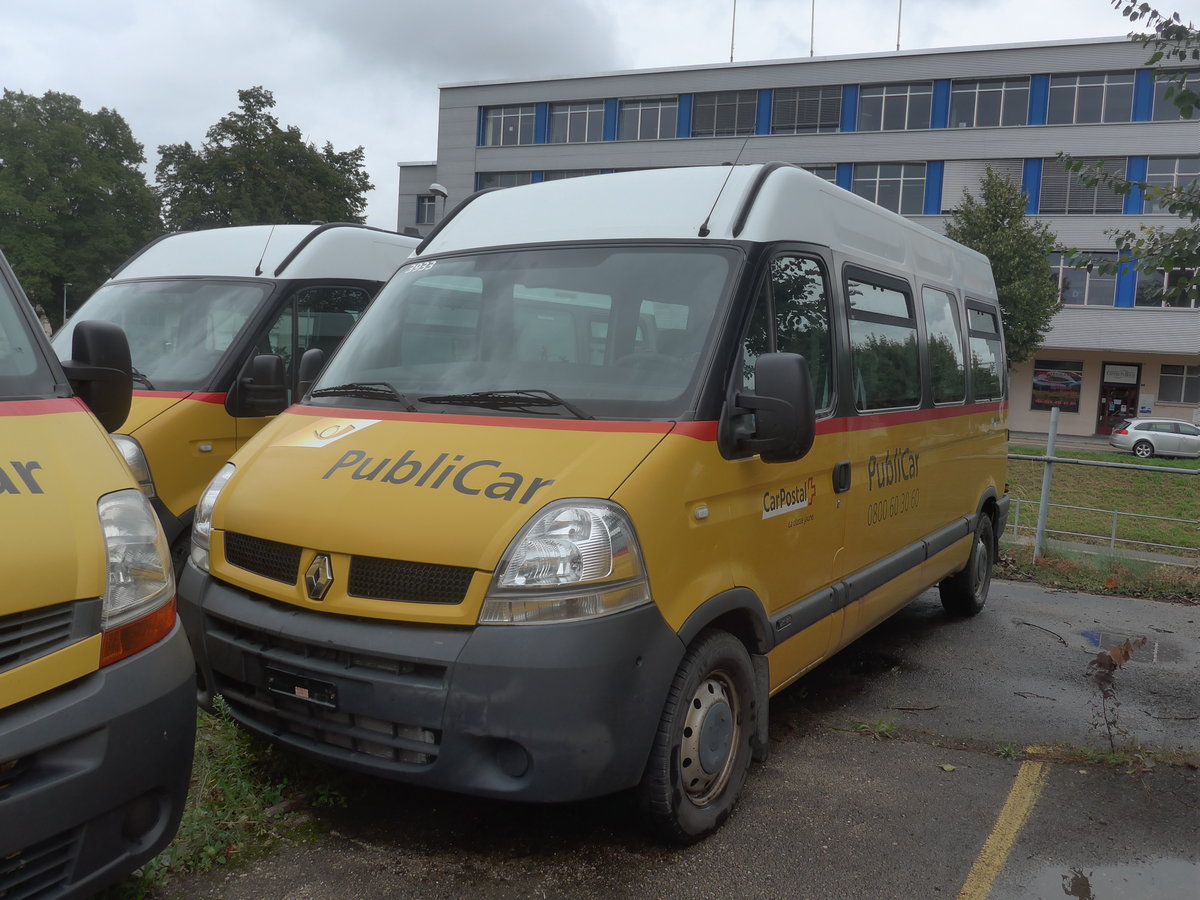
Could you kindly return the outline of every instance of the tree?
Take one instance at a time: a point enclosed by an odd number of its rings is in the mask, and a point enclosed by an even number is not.
[[[241,108],[225,116],[209,129],[199,152],[188,143],[159,146],[160,160],[155,172],[168,226],[173,229],[204,228],[237,225],[311,222],[315,220],[362,222],[366,204],[365,193],[373,187],[364,168],[363,147],[339,154],[328,141],[321,150],[303,140],[301,130],[292,125],[282,129],[271,111],[276,104],[271,92],[259,86],[237,92]]]
[[[1055,250],[1055,238],[1045,223],[1025,217],[1027,197],[1012,181],[995,173],[989,165],[981,182],[978,197],[967,192],[960,204],[949,213],[945,231],[947,236],[986,255],[991,263],[1003,319],[1009,367],[1031,358],[1039,348],[1054,315],[1061,307],[1058,289],[1049,264],[1049,254]]]
[[[0,104],[0,246],[11,262],[31,300],[45,309],[54,322],[61,321],[64,289],[81,301],[103,282],[117,265],[163,230],[156,197],[138,166],[145,161],[143,146],[134,139],[128,125],[118,113],[103,107],[97,114],[84,111],[78,97],[50,91],[40,98],[5,89]]]
[[[1102,183],[1121,195],[1140,192],[1146,201],[1180,217],[1184,224],[1174,228],[1143,226],[1136,230],[1115,228],[1106,233],[1113,238],[1118,254],[1117,261],[1093,258],[1075,251],[1070,254],[1075,264],[1109,275],[1115,274],[1122,266],[1133,265],[1138,271],[1157,274],[1168,273],[1163,295],[1168,303],[1185,305],[1200,301],[1200,181],[1168,186],[1128,180],[1060,152],[1059,159],[1087,185]],[[1153,66],[1156,81],[1169,82],[1163,96],[1177,106],[1183,118],[1191,119],[1200,103],[1200,79],[1185,65],[1200,61],[1200,32],[1191,24],[1184,25],[1178,13],[1164,15],[1146,3],[1132,0],[1109,0],[1110,4],[1133,22],[1143,22],[1151,29],[1150,33],[1129,35],[1134,40],[1155,48],[1146,64]]]

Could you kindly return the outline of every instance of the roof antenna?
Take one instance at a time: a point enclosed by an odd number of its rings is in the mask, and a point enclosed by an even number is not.
[[[733,163],[725,164],[730,168],[720,189],[706,218],[699,228],[698,237],[707,237],[710,233],[709,222],[717,204],[732,174],[733,169],[739,162],[751,138],[747,138],[740,149],[738,154]]]
[[[269,233],[255,270],[254,275],[257,277],[263,274],[262,264],[267,250],[275,229],[275,225],[273,224]]]

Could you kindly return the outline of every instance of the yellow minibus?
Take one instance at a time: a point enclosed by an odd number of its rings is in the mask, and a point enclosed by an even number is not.
[[[180,822],[190,776],[195,728],[195,664],[176,612],[175,584],[165,536],[149,503],[104,429],[119,426],[129,410],[131,388],[129,350],[120,328],[106,322],[87,322],[75,330],[71,360],[61,365],[5,260],[0,254],[0,566],[6,582],[0,597],[0,898],[89,898],[154,856],[172,839]]]
[[[669,839],[687,843],[713,831],[732,810],[753,760],[766,758],[769,698],[935,584],[950,615],[971,616],[984,606],[1006,511],[1006,380],[1001,315],[986,258],[788,164],[757,164],[602,175],[478,193],[457,207],[391,280],[307,393],[221,468],[200,499],[179,596],[206,693],[220,693],[242,727],[337,765],[433,787],[522,801],[568,801],[635,787],[648,819]],[[313,351],[300,365],[312,372],[323,363]]]
[[[102,320],[119,324],[128,336],[134,369],[135,392],[129,416],[113,437],[162,520],[178,573],[186,556],[192,516],[199,493],[230,456],[268,421],[263,410],[279,408],[273,398],[289,398],[298,392],[296,360],[313,346],[329,354],[340,342],[380,288],[419,243],[412,237],[361,225],[338,224],[245,226],[169,234],[156,240],[130,259],[79,308],[52,341],[61,359],[70,354],[73,331],[78,322]],[[284,363],[280,372],[254,373],[250,361],[258,353],[272,353]]]

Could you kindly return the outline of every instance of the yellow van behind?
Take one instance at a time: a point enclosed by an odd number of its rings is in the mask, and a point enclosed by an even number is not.
[[[935,584],[949,614],[974,615],[983,607],[1007,510],[1005,366],[1000,312],[987,259],[792,166],[771,164],[604,175],[477,194],[455,210],[389,283],[303,400],[270,424],[219,472],[199,502],[180,602],[207,691],[222,693],[238,723],[285,745],[344,766],[443,789],[528,801],[570,801],[636,786],[648,819],[670,840],[692,841],[714,830],[731,812],[753,758],[766,758],[768,698]]]
[[[90,297],[55,336],[52,344],[62,360],[69,356],[74,328],[79,322],[101,320],[121,325],[128,336],[134,369],[135,392],[129,416],[116,430],[115,441],[160,516],[179,571],[185,558],[193,511],[202,489],[231,455],[301,391],[298,361],[306,350],[319,347],[327,356],[341,341],[381,287],[418,244],[418,239],[366,226],[342,224],[231,227],[166,235],[139,251]],[[257,353],[274,353],[284,365],[266,381],[248,362]]]
[[[0,534],[0,567],[7,581],[0,599],[0,897],[88,897],[151,858],[173,838],[182,812],[190,774],[195,725],[194,663],[185,634],[177,620],[174,581],[165,537],[150,505],[96,417],[112,428],[126,418],[131,392],[128,348],[120,329],[106,322],[87,323],[76,330],[72,359],[63,366],[58,362],[6,261],[0,255]]]

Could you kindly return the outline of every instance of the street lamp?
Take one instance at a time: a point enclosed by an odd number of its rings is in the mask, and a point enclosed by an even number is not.
[[[63,324],[65,325],[67,318],[67,288],[73,284],[65,281],[63,284]]]

